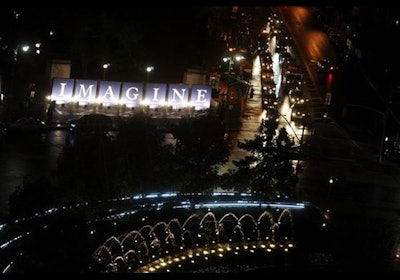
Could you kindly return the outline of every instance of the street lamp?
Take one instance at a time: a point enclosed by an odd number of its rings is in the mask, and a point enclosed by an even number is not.
[[[244,56],[240,55],[234,55],[236,56],[231,56],[223,57],[223,61],[229,63],[228,66],[228,77],[226,94],[229,99],[228,100],[231,98],[230,91],[231,86],[235,85],[236,84],[243,84],[250,85],[247,81],[239,79],[236,75],[231,75],[231,73],[233,69],[234,62],[236,61],[238,62],[244,59]],[[239,104],[239,108],[238,109],[240,116],[242,115],[242,100],[243,94],[242,96],[241,91],[238,92],[237,97],[236,95]],[[228,120],[230,124],[231,122],[232,116],[233,104],[229,104],[227,108],[228,108]],[[236,74],[235,70],[233,74]],[[233,79],[234,81],[231,80]]]
[[[149,78],[150,72],[154,70],[154,66],[147,66],[146,69],[147,74],[146,79],[146,83],[150,82],[149,81]]]
[[[240,55],[237,55],[233,57],[230,56],[222,58],[224,62],[228,62],[228,77],[227,90],[228,95],[229,93],[229,88],[231,84],[231,72],[233,68],[234,62],[235,61],[239,62],[240,61],[244,59],[244,56]],[[234,79],[240,82],[241,82],[235,75]]]
[[[109,67],[110,67],[110,63],[104,63],[103,66],[103,80],[105,80],[106,76],[106,72]]]
[[[11,74],[11,78],[10,91],[9,93],[10,97],[13,97],[14,85],[15,78],[15,74],[19,57],[19,55],[22,49],[22,52],[28,52],[30,48],[30,46],[25,44],[21,44],[21,43],[17,45],[13,52],[13,65]]]
[[[40,54],[41,53],[41,49],[40,49],[42,45],[42,43],[36,43],[35,45],[36,49],[35,53],[36,51],[36,54]]]
[[[237,61],[238,62],[244,59],[244,56],[240,55],[235,55],[234,57],[228,56],[229,57],[224,57],[223,60],[224,62],[228,62],[229,63],[228,66],[228,73],[230,76],[234,63],[234,61]]]

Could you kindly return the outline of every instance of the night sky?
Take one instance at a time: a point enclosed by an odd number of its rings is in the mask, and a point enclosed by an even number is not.
[[[1,10],[0,34],[2,47],[8,47],[2,51],[3,62],[5,62],[18,42],[43,42],[43,54],[50,58],[71,59],[73,63],[72,74],[81,77],[96,78],[103,63],[109,61],[112,66],[109,71],[109,75],[115,79],[122,78],[142,79],[145,74],[144,70],[147,65],[155,65],[154,78],[181,81],[185,70],[192,65],[201,65],[204,51],[204,43],[207,23],[206,19],[207,11],[204,7],[137,7],[116,5],[110,6],[83,7],[62,5],[57,7],[8,7]],[[84,71],[82,64],[83,54],[87,64]],[[51,30],[55,32],[53,36],[48,35]]]

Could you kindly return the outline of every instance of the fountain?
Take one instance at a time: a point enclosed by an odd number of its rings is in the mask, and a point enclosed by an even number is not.
[[[232,212],[228,212],[218,219],[215,213],[209,211],[204,214],[200,212],[193,213],[181,224],[178,218],[173,218],[169,222],[163,221],[157,222],[154,226],[146,225],[138,230],[133,230],[118,237],[112,236],[96,249],[92,255],[94,266],[102,272],[169,272],[174,269],[180,268],[184,265],[202,262],[216,258],[220,258],[228,254],[237,255],[245,251],[253,253],[260,250],[268,252],[278,249],[287,253],[293,246],[293,221],[290,209],[283,209],[276,218],[270,211],[263,211],[256,219],[253,214],[247,213],[240,216]]]

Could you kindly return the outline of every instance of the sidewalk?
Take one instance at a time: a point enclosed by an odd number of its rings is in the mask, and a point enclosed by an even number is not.
[[[254,90],[254,94],[253,98],[245,97],[244,102],[244,107],[242,116],[240,118],[241,124],[237,131],[232,131],[231,139],[232,143],[232,151],[230,157],[228,161],[225,165],[220,168],[219,174],[224,174],[231,170],[236,170],[237,168],[233,163],[233,161],[236,161],[245,157],[248,153],[247,151],[239,148],[238,146],[238,142],[243,142],[247,139],[254,139],[260,125],[263,110],[261,105],[261,82],[260,71],[261,67],[260,62],[260,58],[257,56],[253,61],[252,77],[251,81],[251,85]]]

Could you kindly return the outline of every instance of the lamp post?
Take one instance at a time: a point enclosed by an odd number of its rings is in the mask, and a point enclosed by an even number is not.
[[[106,72],[109,67],[110,67],[110,63],[104,63],[103,66],[103,80],[107,79],[106,78]]]
[[[10,90],[9,94],[11,98],[12,98],[14,94],[13,90],[14,92],[15,75],[17,67],[20,51],[27,52],[29,51],[30,47],[29,45],[23,44],[21,44],[21,43],[17,45],[13,52],[13,65],[11,75]]]
[[[151,71],[152,72],[154,70],[154,66],[147,66],[146,69],[146,83],[150,82],[149,81],[149,77]]]
[[[228,56],[223,58],[224,63],[225,62],[228,62],[228,85],[229,87],[229,82],[231,77],[231,73],[233,69],[234,61],[240,62],[240,61],[244,59],[244,56],[240,55],[239,55],[232,56]],[[234,73],[235,74],[236,74],[235,70]]]
[[[243,80],[238,79],[236,75],[232,76],[231,74],[233,69],[234,63],[235,61],[239,62],[245,58],[241,55],[237,55],[235,56],[231,56],[223,57],[223,61],[228,63],[228,74],[227,89],[226,94],[228,98],[228,103],[231,96],[230,93],[230,88],[235,84],[241,83],[249,85],[248,84],[248,82]],[[230,127],[232,124],[232,112],[234,108],[233,104],[228,104],[227,108],[228,110],[228,120]],[[236,97],[238,98],[239,108],[239,114],[241,117],[242,113],[242,99],[243,95],[239,93]],[[235,81],[231,82],[233,78]],[[236,74],[235,70],[233,74]]]

